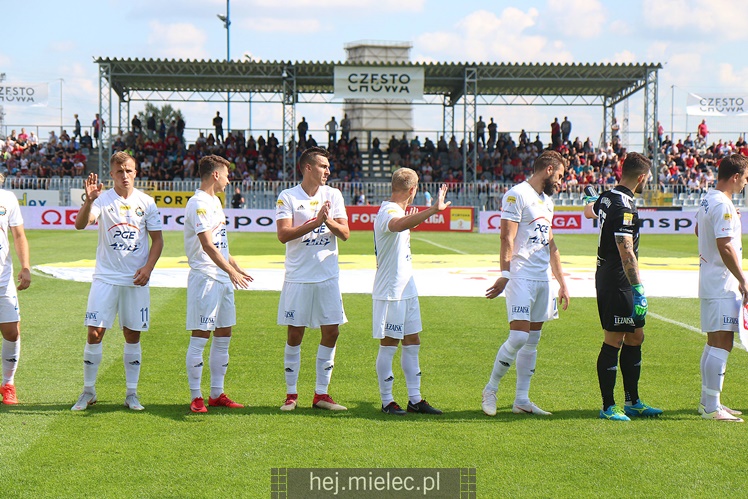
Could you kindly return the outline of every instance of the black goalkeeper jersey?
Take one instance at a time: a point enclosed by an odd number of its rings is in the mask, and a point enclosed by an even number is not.
[[[624,272],[617,244],[615,240],[616,236],[629,236],[633,238],[634,252],[638,259],[639,231],[639,219],[632,190],[618,184],[615,188],[602,194],[595,203],[593,207],[594,212],[598,219],[600,233],[599,237],[597,257],[596,287],[610,287],[629,288],[630,284]]]

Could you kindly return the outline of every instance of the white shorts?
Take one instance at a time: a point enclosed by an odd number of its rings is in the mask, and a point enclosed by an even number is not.
[[[557,300],[553,295],[550,282],[529,280],[518,278],[511,278],[505,289],[508,322],[517,321],[544,322],[558,318]]]
[[[0,323],[14,323],[20,321],[20,316],[18,304],[17,293],[14,281],[10,278],[8,284],[1,289],[0,290]]]
[[[217,281],[199,272],[191,270],[188,275],[187,296],[186,329],[190,331],[196,330],[207,331],[213,331],[217,328],[233,327],[236,323],[236,312],[234,298],[234,289],[231,282],[223,282]]]
[[[102,327],[108,330],[113,326],[115,315],[119,315],[119,325],[134,331],[147,331],[149,327],[149,314],[150,298],[149,287],[124,286],[109,284],[95,279],[92,283],[88,299],[87,309],[84,322],[84,326]]]
[[[337,278],[317,283],[300,283],[284,282],[280,297],[277,321],[278,325],[286,325],[302,327],[318,328],[322,325],[339,325],[347,322],[342,302],[342,297],[339,287],[339,282]]]
[[[739,318],[742,301],[740,297],[716,299],[700,299],[700,306],[701,328],[703,332],[731,331],[736,333],[739,329]]]
[[[382,339],[386,336],[395,339],[402,340],[405,335],[417,334],[422,330],[422,326],[418,296],[412,298],[395,301],[379,300],[373,299],[373,337],[376,339]]]

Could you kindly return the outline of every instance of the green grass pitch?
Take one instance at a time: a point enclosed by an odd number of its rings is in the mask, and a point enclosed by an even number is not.
[[[741,496],[745,493],[748,425],[702,421],[696,412],[700,388],[699,361],[705,338],[691,330],[648,317],[641,391],[646,401],[666,409],[661,419],[614,423],[596,419],[600,403],[595,364],[602,339],[594,299],[572,299],[570,309],[545,327],[530,395],[539,405],[555,413],[549,419],[511,414],[515,378],[513,368],[499,387],[499,415],[490,419],[480,411],[480,397],[498,348],[508,333],[503,299],[421,297],[423,323],[421,359],[423,396],[446,413],[440,417],[392,417],[381,414],[374,364],[379,343],[371,338],[371,296],[344,295],[349,323],[342,327],[330,393],[350,410],[337,414],[311,410],[318,331],[308,331],[302,350],[299,408],[291,414],[278,411],[284,397],[283,354],[285,331],[275,324],[278,292],[237,292],[237,319],[225,391],[250,407],[238,410],[211,409],[207,415],[191,414],[184,360],[189,335],[184,329],[185,289],[152,288],[152,330],[143,335],[143,363],[139,392],[146,410],[139,413],[125,410],[121,332],[108,331],[97,386],[99,403],[80,414],[69,411],[82,387],[83,318],[89,285],[34,275],[31,288],[20,294],[23,344],[16,384],[21,405],[0,407],[0,497],[269,497],[271,467],[476,467],[478,497]],[[95,257],[95,232],[28,231],[33,265]],[[443,254],[451,251],[428,242],[474,254],[499,253],[498,235],[413,233],[412,251],[421,254]],[[748,354],[737,347],[730,358],[723,401],[748,413]],[[697,258],[695,237],[643,235],[640,255]],[[230,234],[232,253],[246,255],[283,254],[283,247],[272,234]],[[698,300],[651,298],[650,311],[698,328]],[[556,236],[562,255],[593,255],[596,236]],[[341,254],[372,254],[371,233],[355,233],[341,248]],[[166,233],[165,256],[183,256],[181,233]],[[407,398],[398,356],[395,361],[395,396],[402,404]],[[616,393],[622,402],[622,383],[619,376]],[[204,371],[204,390],[208,390],[209,370]]]

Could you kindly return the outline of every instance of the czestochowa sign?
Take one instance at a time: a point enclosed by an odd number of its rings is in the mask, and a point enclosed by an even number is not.
[[[689,93],[687,100],[687,114],[693,116],[748,116],[748,96],[739,94],[699,94]]]
[[[37,106],[46,106],[48,101],[48,83],[0,83],[0,105]]]
[[[420,67],[378,66],[336,66],[334,70],[334,93],[336,98],[378,99],[411,101],[422,99],[424,90],[424,69]]]

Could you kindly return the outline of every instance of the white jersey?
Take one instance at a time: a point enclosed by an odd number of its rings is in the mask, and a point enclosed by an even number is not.
[[[301,237],[286,243],[285,270],[285,282],[314,283],[338,277],[339,273],[337,237],[324,224]],[[315,218],[323,203],[327,201],[332,202],[328,217],[335,219],[347,218],[343,196],[339,190],[326,186],[320,186],[316,194],[310,198],[300,185],[280,192],[277,202],[276,220],[291,219],[293,227],[298,227]]]
[[[198,235],[203,232],[209,231],[212,242],[227,261],[229,260],[229,246],[226,231],[225,216],[220,199],[216,196],[212,196],[199,188],[188,201],[185,209],[184,236],[184,245],[190,268],[218,281],[225,282],[230,282],[230,278],[226,272],[218,267],[202,248]]]
[[[519,224],[513,247],[510,269],[513,278],[520,278],[532,280],[551,281],[551,275],[549,241],[554,208],[552,199],[544,193],[538,194],[529,183],[525,181],[513,187],[504,195],[502,203],[502,219],[510,220]]]
[[[127,200],[110,188],[93,201],[90,216],[98,221],[99,232],[95,271],[92,278],[114,285],[132,286],[135,273],[147,263],[149,252],[149,232],[158,232],[162,230],[161,217],[153,198],[135,188]]]
[[[0,188],[0,289],[4,289],[13,279],[13,261],[10,252],[9,232],[11,227],[23,225],[23,221],[17,197],[11,192]]]
[[[403,300],[417,296],[417,289],[413,277],[412,260],[410,248],[410,230],[399,232],[391,232],[387,226],[392,219],[405,216],[404,210],[396,203],[389,201],[384,201],[381,206],[374,223],[374,229],[375,251],[377,266],[372,296],[375,300]]]
[[[740,263],[742,260],[742,230],[740,216],[729,197],[719,190],[712,189],[703,197],[697,216],[699,234],[698,245],[700,258],[699,277],[699,297],[708,299],[740,297],[738,282],[723,262],[717,247],[717,238],[730,238],[732,247],[737,251]]]

